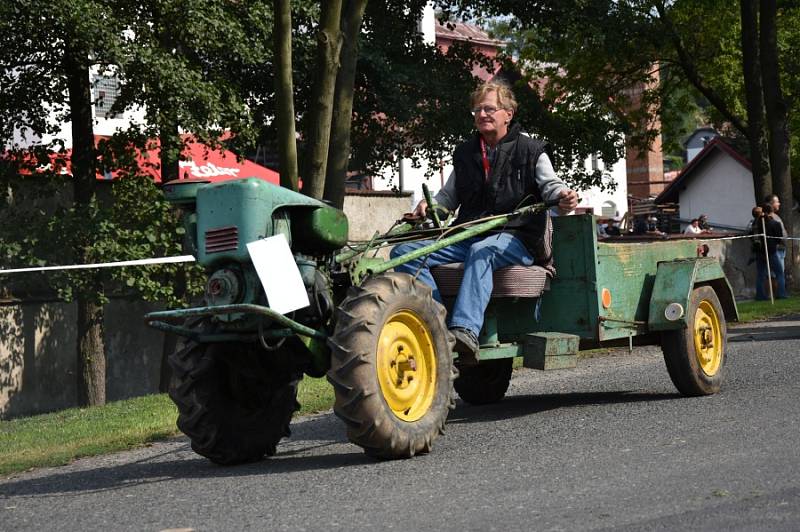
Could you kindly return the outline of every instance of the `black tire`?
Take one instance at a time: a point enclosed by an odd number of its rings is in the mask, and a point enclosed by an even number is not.
[[[714,394],[718,392],[724,379],[724,368],[726,360],[727,336],[726,322],[721,305],[715,292],[710,286],[700,286],[693,289],[687,311],[688,324],[687,328],[662,333],[662,348],[667,369],[673,383],[680,393],[686,396],[698,396]]]
[[[455,390],[460,398],[467,403],[474,405],[481,405],[494,403],[503,399],[510,383],[513,366],[513,358],[503,358],[505,359],[488,360],[472,366],[463,366],[459,368],[460,373],[454,384]]]
[[[289,426],[292,415],[300,407],[296,399],[298,383],[303,374],[292,368],[288,354],[278,352],[269,353],[252,344],[229,343],[223,344],[200,344],[190,340],[183,348],[168,358],[173,371],[169,394],[179,410],[177,424],[179,429],[190,438],[192,450],[218,464],[229,465],[259,461],[266,455],[274,455],[280,438],[290,435]]]
[[[328,341],[332,351],[332,366],[327,376],[335,391],[335,413],[346,423],[348,439],[363,448],[367,454],[381,458],[403,458],[430,451],[433,441],[442,433],[450,409],[454,408],[453,382],[457,375],[452,356],[453,339],[445,325],[445,308],[433,299],[430,288],[406,274],[391,272],[370,279],[360,287],[351,287],[338,310],[335,333]]]

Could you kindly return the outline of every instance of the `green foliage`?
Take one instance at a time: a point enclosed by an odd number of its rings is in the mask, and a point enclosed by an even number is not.
[[[248,106],[249,95],[245,83],[262,65],[268,64],[272,53],[268,45],[272,18],[266,2],[231,2],[220,0],[197,2],[182,0],[132,2],[118,0],[128,30],[134,37],[126,40],[122,62],[114,70],[123,82],[122,93],[115,104],[114,111],[121,112],[127,109],[140,108],[144,110],[144,122],[135,126],[135,133],[156,137],[165,124],[189,131],[207,144],[217,146],[223,132],[234,132],[229,144],[233,147],[251,146],[257,136],[257,129],[253,114]]]
[[[601,139],[603,129],[613,136],[623,133],[636,144],[647,144],[658,131],[652,125],[642,134],[636,129],[648,123],[648,117],[659,114],[667,153],[675,154],[682,136],[695,126],[711,123],[726,134],[737,137],[745,134],[746,119],[742,73],[739,10],[738,2],[677,0],[673,2],[658,0],[535,0],[524,2],[509,0],[462,0],[458,2],[440,2],[448,15],[480,13],[484,17],[502,17],[495,29],[512,43],[507,52],[519,57],[530,77],[546,76],[556,92],[569,95],[578,104],[571,107],[574,113],[606,113],[609,119],[595,124],[597,141]],[[779,43],[783,87],[790,102],[793,131],[797,131],[796,90],[800,85],[800,62],[796,53],[800,40],[800,10],[794,3],[782,3],[778,15]],[[641,94],[641,104],[631,112],[631,88],[643,84],[650,87]],[[654,83],[649,74],[658,71],[659,83]],[[795,162],[800,154],[795,141],[793,152]]]
[[[168,205],[150,177],[135,174],[110,182],[101,183],[98,196],[85,208],[72,204],[70,180],[59,174],[47,172],[19,176],[16,165],[6,160],[5,170],[0,177],[0,186],[9,191],[4,208],[0,209],[0,255],[4,268],[69,264],[75,261],[71,251],[82,245],[91,264],[155,257],[179,255],[185,232],[172,208]],[[147,300],[162,301],[174,305],[182,304],[175,288],[175,276],[188,274],[188,295],[198,294],[200,288],[198,267],[178,264],[103,269],[97,270],[105,288],[94,297],[104,303],[110,295],[139,294]],[[78,292],[90,290],[91,277],[81,270],[66,270],[53,272],[0,277],[0,288],[19,295],[55,296],[71,301]]]
[[[351,167],[375,173],[396,162],[398,157],[411,158],[413,165],[421,165],[423,160],[434,161],[434,166],[426,170],[431,174],[436,168],[436,162],[449,157],[455,144],[468,135],[472,127],[472,118],[469,114],[469,96],[479,81],[471,75],[472,67],[485,63],[485,59],[465,46],[452,46],[444,55],[432,45],[425,44],[416,29],[414,19],[421,10],[405,9],[398,3],[392,3],[389,14],[382,11],[383,7],[370,2],[364,20],[365,32],[362,38],[357,77],[352,132],[353,153]]]

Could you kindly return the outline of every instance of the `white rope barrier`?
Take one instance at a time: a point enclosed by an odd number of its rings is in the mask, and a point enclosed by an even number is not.
[[[116,267],[138,266],[147,265],[181,263],[195,262],[195,257],[191,255],[183,255],[183,256],[143,259],[103,263],[34,267],[12,269],[0,269],[0,275],[18,273],[38,272],[68,270],[90,269]],[[750,235],[741,235],[725,237],[713,237],[707,238],[695,237],[691,240],[698,241],[713,241],[732,240],[752,238],[764,238],[764,234],[752,234]],[[800,240],[798,237],[776,237],[768,236],[765,238],[784,240]],[[647,245],[647,242],[635,242],[635,244]],[[613,243],[619,243],[618,240]]]
[[[183,256],[143,259],[103,263],[72,265],[51,266],[10,269],[0,269],[0,275],[14,273],[37,272],[64,270],[73,270],[115,267],[138,266],[160,264],[183,263],[193,262],[197,259],[191,255],[183,255]]]
[[[708,237],[704,238],[699,236],[690,236],[689,238],[681,239],[679,240],[689,240],[703,242],[744,239],[754,238],[763,239],[764,235],[760,233],[759,234],[731,236],[727,237]],[[796,241],[800,239],[797,237],[781,237],[765,236],[769,239],[786,240]],[[631,242],[627,244],[649,245],[650,241],[644,242],[638,241],[640,242]],[[616,239],[608,243],[616,244],[621,243],[625,243],[624,238],[621,240]],[[653,235],[649,235],[643,234],[641,235],[629,235],[634,237],[651,236]],[[653,237],[652,241],[663,241]],[[682,234],[675,234],[675,236],[682,236]]]

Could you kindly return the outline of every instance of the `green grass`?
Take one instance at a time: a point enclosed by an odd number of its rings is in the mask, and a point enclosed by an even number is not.
[[[165,394],[142,397],[111,403],[102,407],[69,409],[60,412],[0,422],[0,476],[37,467],[63,465],[79,457],[103,454],[137,447],[178,434],[175,424],[177,413],[175,406]],[[744,301],[738,303],[741,322],[747,322],[800,313],[800,297],[776,301],[773,306],[769,301]],[[302,406],[298,416],[330,409],[333,403],[333,390],[325,379],[304,378],[300,385],[298,399]],[[515,369],[522,366],[521,358],[514,362]],[[582,355],[591,357],[591,351]]]
[[[65,464],[78,457],[96,455],[136,447],[152,441],[163,439],[176,433],[175,421],[176,411],[167,395],[153,395],[108,404],[102,407],[68,409],[60,412],[0,422],[0,474],[6,474],[31,468]]]
[[[4,421],[0,421],[0,476],[37,467],[64,465],[79,457],[92,456],[134,448],[179,434],[176,427],[177,409],[166,394],[158,394],[110,403],[101,407],[73,408],[55,413]],[[302,415],[321,411],[331,408],[333,401],[333,390],[324,378],[320,379],[304,378],[300,385],[298,394],[301,410],[295,415]]]
[[[301,381],[298,391],[298,400],[301,405],[301,409],[296,415],[303,415],[327,410],[333,407],[334,399],[334,394],[333,389],[324,377],[317,379],[306,377]]]
[[[741,322],[746,322],[755,321],[794,314],[800,314],[800,297],[795,296],[788,299],[775,300],[774,306],[770,301],[746,301],[738,302],[737,305]]]

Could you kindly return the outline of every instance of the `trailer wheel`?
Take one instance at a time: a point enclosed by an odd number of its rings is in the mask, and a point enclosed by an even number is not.
[[[460,398],[467,403],[474,405],[480,405],[493,403],[502,400],[509,386],[513,367],[513,357],[494,360],[487,360],[473,366],[461,367],[459,376],[454,383],[454,387]]]
[[[334,335],[328,340],[332,353],[332,365],[327,378],[334,387],[335,397],[334,413],[346,423],[348,439],[363,448],[367,454],[381,458],[403,458],[430,451],[433,441],[444,432],[444,425],[450,409],[454,407],[453,382],[457,375],[452,356],[453,339],[445,325],[445,308],[433,299],[430,288],[406,274],[392,272],[372,278],[359,287],[352,287],[337,311],[337,321]]]
[[[722,307],[714,290],[708,286],[695,287],[691,295],[687,312],[688,328],[662,333],[662,348],[668,372],[672,381],[680,393],[687,396],[697,396],[714,394],[719,391],[723,380],[726,357],[727,329]]]
[[[280,438],[289,435],[289,425],[292,415],[299,407],[296,398],[298,384],[303,374],[293,369],[288,353],[266,353],[257,346],[243,343],[205,344],[189,341],[184,348],[168,357],[173,373],[169,394],[179,409],[178,428],[189,437],[194,451],[218,464],[227,465],[257,461],[268,455],[274,455]]]

